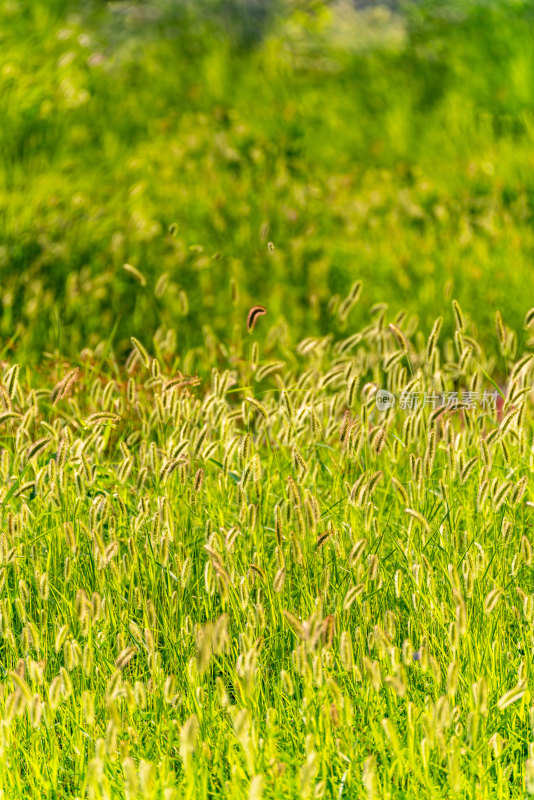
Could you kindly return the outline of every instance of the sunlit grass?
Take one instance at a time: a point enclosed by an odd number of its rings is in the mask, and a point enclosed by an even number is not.
[[[516,352],[516,336],[497,315],[498,368],[486,359],[459,304],[454,303],[455,338],[440,342],[441,319],[427,338],[401,315],[390,322],[383,308],[348,338],[309,338],[287,348],[285,361],[264,362],[261,348],[273,333],[261,318],[252,334],[234,342],[232,357],[205,383],[177,371],[173,339],[161,334],[150,347],[135,339],[125,367],[86,348],[77,364],[57,364],[47,379],[6,364],[1,382],[1,648],[4,671],[0,695],[0,784],[6,797],[176,798],[181,797],[515,797],[532,783],[532,501],[532,354]],[[375,402],[377,389],[391,391],[398,403],[382,413]],[[357,284],[337,311],[349,315],[361,290]],[[222,345],[209,335],[202,355],[207,363]],[[413,409],[404,401],[411,392],[418,395]],[[492,379],[507,375],[502,391]]]

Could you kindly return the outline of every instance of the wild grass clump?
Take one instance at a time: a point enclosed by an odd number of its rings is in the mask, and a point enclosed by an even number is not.
[[[262,359],[262,350],[277,332],[262,317],[251,334],[231,350],[206,329],[202,361],[220,355],[209,382],[177,369],[171,339],[162,333],[151,342],[135,341],[124,367],[110,354],[85,350],[76,363],[57,362],[46,376],[4,362],[0,387],[0,654],[0,787],[5,798],[140,798],[441,797],[514,798],[534,788],[533,617],[532,386],[534,355],[497,314],[499,360],[488,359],[472,332],[469,317],[454,303],[455,337],[439,339],[441,320],[426,332],[403,313],[389,319],[385,304],[374,309],[364,328],[347,337],[305,338],[277,363]],[[387,391],[397,402],[381,412],[376,393]]]

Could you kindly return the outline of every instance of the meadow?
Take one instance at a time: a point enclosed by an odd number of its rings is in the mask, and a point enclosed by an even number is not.
[[[534,794],[534,659],[533,449],[534,303],[531,296],[533,45],[534,14],[529,3],[422,3],[398,11],[319,2],[272,4],[202,2],[86,3],[3,0],[0,4],[0,278],[0,800],[127,800],[344,798],[516,798]]]

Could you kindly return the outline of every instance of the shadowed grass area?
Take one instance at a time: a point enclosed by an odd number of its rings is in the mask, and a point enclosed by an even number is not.
[[[43,350],[76,351],[107,337],[114,324],[118,351],[131,334],[150,336],[163,320],[187,346],[200,343],[202,325],[210,324],[218,333],[229,329],[230,281],[236,281],[244,305],[260,301],[302,335],[328,330],[334,295],[345,295],[355,278],[363,278],[365,303],[388,302],[394,314],[404,307],[428,328],[445,299],[456,296],[487,337],[497,300],[509,322],[517,328],[525,313],[531,286],[532,224],[531,198],[532,14],[528,3],[414,7],[402,18],[366,11],[359,17],[315,4],[315,10],[280,13],[254,46],[238,47],[233,34],[217,26],[217,18],[188,12],[172,23],[169,7],[140,4],[135,13],[122,3],[76,15],[65,3],[47,4],[3,3],[1,78],[4,114],[0,140],[1,269],[4,283],[1,332],[34,361]],[[134,264],[147,279],[144,291],[121,270],[124,262]],[[365,30],[376,31],[372,49],[366,48]]]

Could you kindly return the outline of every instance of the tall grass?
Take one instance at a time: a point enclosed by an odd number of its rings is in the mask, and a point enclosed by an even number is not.
[[[66,0],[0,3],[0,278],[0,799],[160,800],[330,798],[514,798],[534,793],[533,603],[533,332],[531,257],[532,8],[524,2],[414,4],[401,13],[322,2],[272,4],[245,2],[72,4]],[[236,17],[227,9],[247,6],[257,15]]]
[[[281,334],[264,316],[231,347],[207,332],[201,356],[206,364],[226,349],[226,361],[205,383],[177,369],[172,337],[160,335],[152,344],[135,340],[125,368],[109,355],[85,349],[76,363],[57,363],[46,377],[6,362],[0,383],[1,575],[0,787],[5,798],[358,797],[515,797],[533,787],[532,620],[532,352],[517,350],[517,336],[498,315],[496,338],[500,364],[486,357],[461,306],[455,303],[455,337],[439,340],[440,320],[431,332],[419,330],[413,319],[377,308],[364,328],[346,337],[305,338],[274,364],[261,357],[266,341]],[[399,401],[383,413],[375,402],[377,390],[389,390]],[[342,315],[359,299],[357,285],[343,304]],[[418,392],[413,409],[399,400]]]

